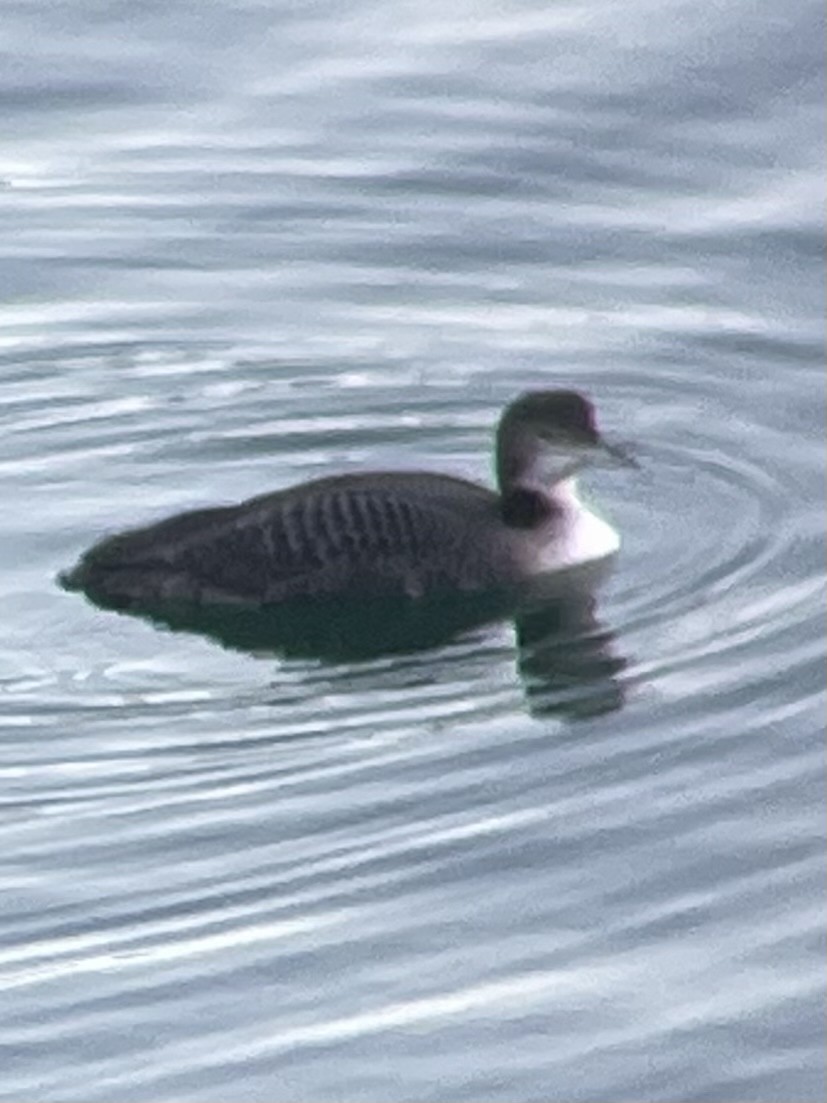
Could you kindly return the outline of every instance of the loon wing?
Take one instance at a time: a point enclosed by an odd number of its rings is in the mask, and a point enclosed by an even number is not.
[[[460,479],[426,473],[379,473],[326,479],[249,500],[238,505],[182,514],[151,526],[114,536],[94,546],[64,583],[69,586],[137,602],[173,599],[261,603],[344,590],[420,593],[439,585],[460,582],[470,534],[479,518],[495,516],[497,497],[491,490]]]

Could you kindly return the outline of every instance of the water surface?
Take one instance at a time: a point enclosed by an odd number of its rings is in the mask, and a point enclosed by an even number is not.
[[[823,500],[821,29],[815,4],[657,2],[533,4],[265,4],[77,2],[5,4],[0,162],[0,501],[3,892],[0,904],[1,1098],[11,1100],[500,1100],[815,1101],[824,1098]],[[519,640],[509,620],[480,625],[423,650],[357,658],[285,657],[100,611],[55,586],[55,575],[104,532],[336,471],[417,465],[488,479],[491,425],[510,396],[535,386],[576,386],[595,398],[604,427],[639,444],[640,474],[596,472],[588,491],[623,534],[622,554],[597,600],[586,644],[545,632]]]

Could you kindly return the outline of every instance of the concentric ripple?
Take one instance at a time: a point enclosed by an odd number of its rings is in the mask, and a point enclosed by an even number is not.
[[[713,679],[718,691],[728,682],[743,684],[745,674],[759,680],[809,667],[821,660],[816,627],[825,584],[820,567],[821,538],[818,521],[801,499],[800,472],[781,472],[771,456],[772,429],[748,433],[736,413],[726,410],[725,395],[716,418],[688,421],[679,428],[666,424],[649,437],[639,451],[643,472],[637,487],[618,487],[626,532],[625,569],[617,572],[611,600],[611,622],[637,657],[629,676],[649,685],[680,678]],[[800,628],[808,622],[814,630],[802,641]]]
[[[16,1009],[7,1044],[25,1054],[47,1034],[61,1048],[89,1047],[78,1072],[40,1060],[20,1067],[14,1088],[54,1098],[108,1097],[150,1098],[198,1085],[198,1098],[217,1098],[228,1084],[267,1094],[287,1060],[322,1097],[330,1089],[329,1056],[357,1064],[388,1048],[413,1071],[425,1056],[399,1039],[426,1029],[457,1038],[474,1023],[496,1023],[517,1041],[522,1076],[541,1078],[588,1054],[601,1061],[618,1046],[669,1049],[681,1022],[692,1022],[709,970],[763,969],[791,938],[810,939],[819,922],[814,911],[767,905],[762,893],[797,901],[813,874],[818,842],[798,800],[813,787],[820,756],[812,730],[793,753],[780,754],[789,725],[809,731],[820,646],[808,629],[822,581],[806,556],[813,534],[782,469],[762,462],[755,435],[733,433],[727,416],[700,423],[672,412],[660,427],[637,433],[630,398],[643,393],[644,382],[628,375],[605,393],[605,423],[619,410],[638,447],[640,473],[595,475],[593,488],[626,540],[614,574],[587,621],[565,621],[560,639],[494,621],[420,652],[348,662],[280,659],[98,610],[52,586],[53,572],[99,529],[206,500],[228,499],[337,467],[418,461],[483,477],[496,406],[443,386],[433,410],[415,393],[404,403],[364,364],[356,388],[343,388],[335,372],[318,373],[311,417],[303,389],[277,385],[278,403],[264,405],[258,365],[236,368],[236,386],[214,394],[211,366],[155,364],[150,402],[144,360],[119,352],[121,400],[97,399],[92,374],[80,403],[46,370],[33,397],[11,385],[16,432],[7,468],[52,506],[43,544],[4,601],[13,634],[6,650],[2,818],[15,865],[2,926],[0,979]],[[645,985],[653,950],[678,995],[674,1018],[648,1034],[621,1025],[624,994]],[[778,999],[808,1009],[817,993],[791,959],[755,1006],[769,1010]],[[753,803],[781,806],[794,793],[782,839],[744,834]],[[563,1042],[556,1058],[529,1042],[533,1017],[550,1019]],[[741,857],[722,880],[710,876],[701,852],[725,869],[733,821]],[[743,1008],[712,996],[715,1020],[736,1022]],[[576,1009],[590,1016],[590,1049],[567,1022]],[[139,1040],[164,1036],[151,1066],[141,1061]],[[727,769],[711,748],[726,733]],[[125,486],[140,487],[140,501],[125,502]],[[343,402],[359,407],[350,429]],[[759,900],[763,918],[743,926]],[[113,1039],[121,1023],[132,1041]],[[173,398],[186,385],[186,408]]]
[[[809,0],[774,6],[629,4],[493,4],[131,4],[4,5],[0,380],[0,745],[0,1100],[51,1103],[442,1099],[470,1103],[824,1100],[823,465],[823,295],[821,42]],[[640,472],[589,472],[587,490],[623,535],[621,554],[595,601],[561,603],[556,616],[477,623],[419,650],[330,658],[275,655],[252,636],[196,634],[98,610],[55,586],[55,575],[103,533],[200,505],[230,501],[332,471],[421,465],[487,479],[493,419],[518,389],[574,385],[594,397],[604,429],[636,447]]]

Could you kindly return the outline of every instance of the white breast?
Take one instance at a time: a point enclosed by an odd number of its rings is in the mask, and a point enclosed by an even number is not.
[[[589,510],[579,498],[574,478],[557,484],[554,489],[555,517],[550,525],[536,533],[530,569],[534,574],[563,569],[605,558],[617,552],[620,545],[620,536],[610,524]]]

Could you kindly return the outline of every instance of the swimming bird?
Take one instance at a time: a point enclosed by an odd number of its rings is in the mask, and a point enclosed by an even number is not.
[[[611,556],[620,545],[616,530],[585,507],[577,494],[576,478],[581,469],[601,455],[623,463],[632,463],[624,449],[608,444],[597,429],[594,408],[589,400],[572,389],[527,392],[504,408],[495,437],[496,490],[463,478],[423,471],[378,471],[325,477],[231,505],[188,512],[104,539],[84,554],[75,568],[60,578],[63,585],[124,608],[175,602],[260,606],[327,595],[400,596],[410,598],[514,586],[543,574]]]

